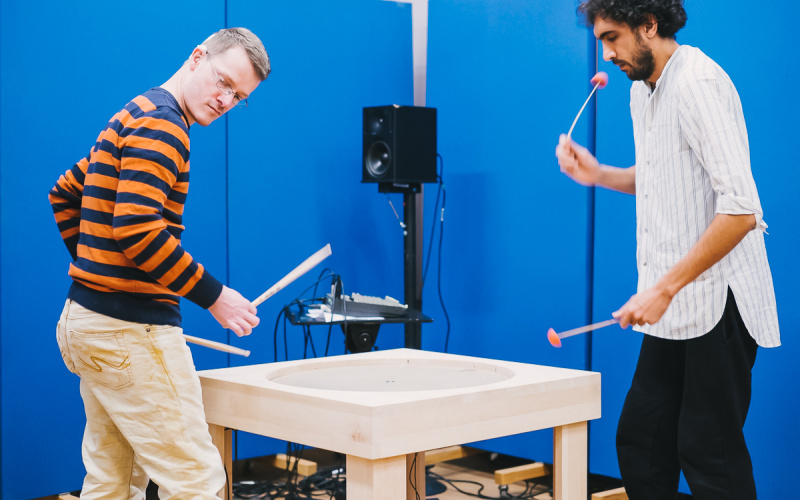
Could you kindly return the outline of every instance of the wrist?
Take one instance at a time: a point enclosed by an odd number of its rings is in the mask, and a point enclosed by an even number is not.
[[[608,171],[608,166],[601,164],[599,164],[596,173],[593,185],[602,187],[606,186],[605,181],[606,176]]]
[[[663,277],[656,283],[655,288],[661,295],[665,297],[671,301],[678,292],[682,287],[681,285],[677,283],[670,279],[668,274]]]

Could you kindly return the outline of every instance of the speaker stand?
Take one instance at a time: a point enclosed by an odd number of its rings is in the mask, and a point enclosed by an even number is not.
[[[423,215],[424,187],[422,183],[401,184],[389,183],[378,183],[379,193],[402,193],[404,197],[404,222],[405,226],[404,241],[404,302],[412,309],[422,312],[422,277]],[[404,346],[408,348],[421,349],[421,324],[417,322],[410,322],[405,324],[405,341]]]

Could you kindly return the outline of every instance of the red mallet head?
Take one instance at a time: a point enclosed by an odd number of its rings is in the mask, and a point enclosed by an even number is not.
[[[608,83],[609,78],[607,72],[600,71],[589,81],[593,85],[598,86],[599,89],[603,89]]]
[[[561,347],[561,340],[558,335],[553,328],[550,328],[547,333],[548,339],[552,346],[557,347],[557,348]]]

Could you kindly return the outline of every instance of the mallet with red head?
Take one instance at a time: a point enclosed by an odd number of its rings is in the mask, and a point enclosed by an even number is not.
[[[571,138],[571,134],[578,120],[582,113],[592,96],[598,88],[603,89],[608,83],[608,73],[601,71],[595,74],[595,75],[590,81],[594,86],[591,92],[575,118],[567,134],[568,138]]]
[[[555,347],[561,347],[561,340],[565,338],[583,333],[608,326],[620,322],[616,317],[608,320],[558,333],[552,328],[548,330],[547,334],[549,342]]]

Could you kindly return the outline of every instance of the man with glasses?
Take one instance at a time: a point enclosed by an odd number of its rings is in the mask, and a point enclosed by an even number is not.
[[[221,29],[193,50],[185,64],[166,82],[133,99],[109,121],[88,155],[61,176],[49,195],[61,235],[72,257],[69,273],[73,280],[57,329],[57,340],[66,366],[78,376],[87,419],[82,450],[86,471],[81,498],[143,498],[150,477],[158,485],[161,498],[213,499],[225,485],[226,476],[220,457],[211,440],[202,407],[200,383],[182,333],[179,300],[181,296],[209,310],[218,322],[239,336],[248,335],[259,322],[256,309],[241,294],[221,284],[181,247],[182,217],[189,179],[189,127],[195,123],[206,126],[235,106],[247,106],[247,98],[270,73],[269,58],[260,40],[246,28]]]

